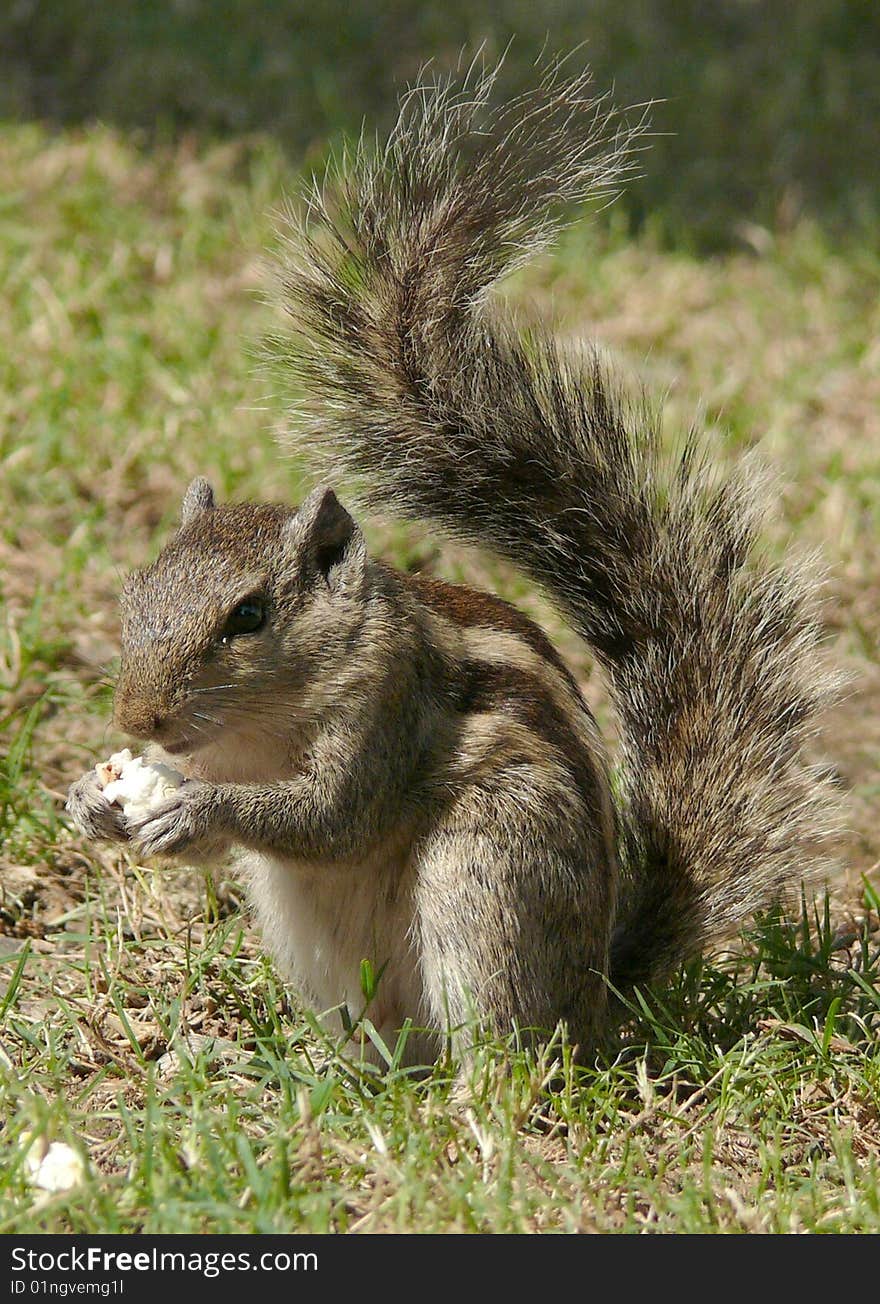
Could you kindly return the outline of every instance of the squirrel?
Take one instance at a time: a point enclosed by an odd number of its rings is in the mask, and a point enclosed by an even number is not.
[[[380,976],[366,1013],[386,1047],[408,1028],[402,1062],[433,1060],[446,1044],[465,1055],[475,1027],[537,1039],[563,1023],[582,1057],[599,1046],[635,986],[661,979],[816,874],[823,864],[832,784],[803,754],[836,684],[822,657],[816,582],[803,564],[769,559],[758,542],[763,515],[751,465],[721,476],[688,440],[677,456],[662,452],[656,418],[642,401],[630,402],[596,349],[569,349],[536,328],[525,332],[489,293],[503,275],[552,241],[570,205],[606,192],[627,168],[635,135],[592,93],[588,74],[564,75],[554,67],[514,101],[496,103],[493,72],[411,90],[384,148],[361,146],[313,189],[305,209],[288,211],[277,280],[289,323],[269,344],[299,393],[298,444],[312,455],[325,481],[298,506],[218,503],[204,478],[189,485],[178,531],[153,563],[124,582],[114,723],[187,777],[160,807],[132,821],[104,800],[92,772],[71,787],[67,808],[86,835],[130,843],[138,854],[213,864],[236,848],[268,951],[319,1011],[362,1007],[363,960]],[[454,539],[491,549],[537,583],[586,642],[607,678],[622,737],[613,772],[598,727],[571,673],[539,627],[498,597],[397,570],[369,555],[361,530],[326,481],[356,485],[358,503],[432,525]]]

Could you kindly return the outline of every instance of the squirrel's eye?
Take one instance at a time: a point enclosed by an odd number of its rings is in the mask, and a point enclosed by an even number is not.
[[[265,621],[265,608],[263,603],[256,599],[247,599],[236,606],[227,619],[222,632],[222,641],[241,635],[255,632],[261,628]]]

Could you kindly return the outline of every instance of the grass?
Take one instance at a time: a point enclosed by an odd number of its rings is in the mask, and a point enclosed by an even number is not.
[[[278,151],[258,140],[145,149],[106,127],[58,133],[10,125],[0,130],[0,256],[5,293],[0,325],[0,539],[4,614],[0,634],[0,1097],[3,1115],[0,1232],[47,1231],[880,1231],[878,900],[880,383],[877,254],[834,246],[803,222],[779,240],[756,228],[748,251],[707,262],[661,248],[648,232],[634,243],[610,226],[573,228],[557,256],[519,280],[511,292],[559,318],[564,332],[592,334],[665,397],[670,432],[697,419],[720,460],[757,443],[783,480],[773,542],[821,549],[829,568],[827,619],[836,654],[855,674],[851,695],[828,722],[822,745],[848,793],[851,828],[827,902],[805,902],[800,918],[764,921],[733,955],[694,967],[634,1009],[621,1044],[589,1071],[575,1069],[561,1041],[536,1057],[514,1047],[485,1046],[463,1083],[444,1062],[419,1079],[397,1069],[367,1078],[321,1037],[262,955],[233,882],[148,869],[121,852],[87,846],[68,828],[61,808],[67,784],[117,741],[107,727],[117,634],[115,599],[123,571],[154,553],[171,526],[189,476],[205,472],[225,495],[295,498],[303,489],[294,461],[278,456],[273,438],[284,417],[247,350],[270,320],[258,294],[271,209],[291,177]],[[551,628],[605,722],[609,716],[588,656],[520,580],[485,560],[377,521],[370,538],[391,560],[501,589]],[[85,1161],[85,1182],[69,1193],[39,1195],[24,1178],[25,1133],[68,1141]]]
[[[267,132],[286,143],[295,159],[320,163],[327,141],[344,132],[357,136],[363,123],[391,125],[399,89],[414,78],[427,59],[444,69],[481,48],[491,62],[504,53],[508,91],[532,84],[534,59],[544,47],[588,60],[601,90],[613,89],[616,103],[637,104],[651,98],[656,135],[642,175],[629,186],[623,205],[634,223],[661,216],[670,236],[717,248],[739,244],[749,221],[788,225],[804,213],[818,215],[845,231],[860,223],[870,239],[880,177],[875,128],[880,104],[880,21],[874,4],[816,0],[781,6],[776,0],[681,0],[674,5],[634,0],[543,0],[359,0],[325,0],[319,7],[296,0],[191,0],[181,3],[129,0],[98,6],[88,0],[57,0],[51,5],[20,3],[0,8],[0,116],[47,119],[68,125],[97,119],[160,136],[193,129],[218,133]]]

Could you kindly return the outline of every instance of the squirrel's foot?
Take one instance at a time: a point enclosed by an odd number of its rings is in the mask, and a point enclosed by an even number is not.
[[[66,808],[78,830],[90,839],[107,841],[128,842],[130,837],[121,806],[109,803],[96,773],[94,768],[69,787]]]
[[[197,780],[188,780],[164,801],[139,818],[128,821],[128,828],[139,855],[146,857],[163,854],[174,855],[186,852],[207,853],[221,841],[225,841],[216,828],[217,794],[213,785]]]

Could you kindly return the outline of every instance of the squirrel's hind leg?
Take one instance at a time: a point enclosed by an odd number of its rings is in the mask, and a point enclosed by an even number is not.
[[[587,864],[583,845],[572,847],[500,820],[480,829],[447,827],[436,830],[421,862],[416,899],[424,997],[437,1027],[450,1040],[455,1058],[465,1057],[476,1036],[507,1036],[515,1028],[526,1042],[544,1041],[562,1020],[571,1039],[585,1055],[600,1039],[606,1025],[608,937],[613,870],[603,863]]]

